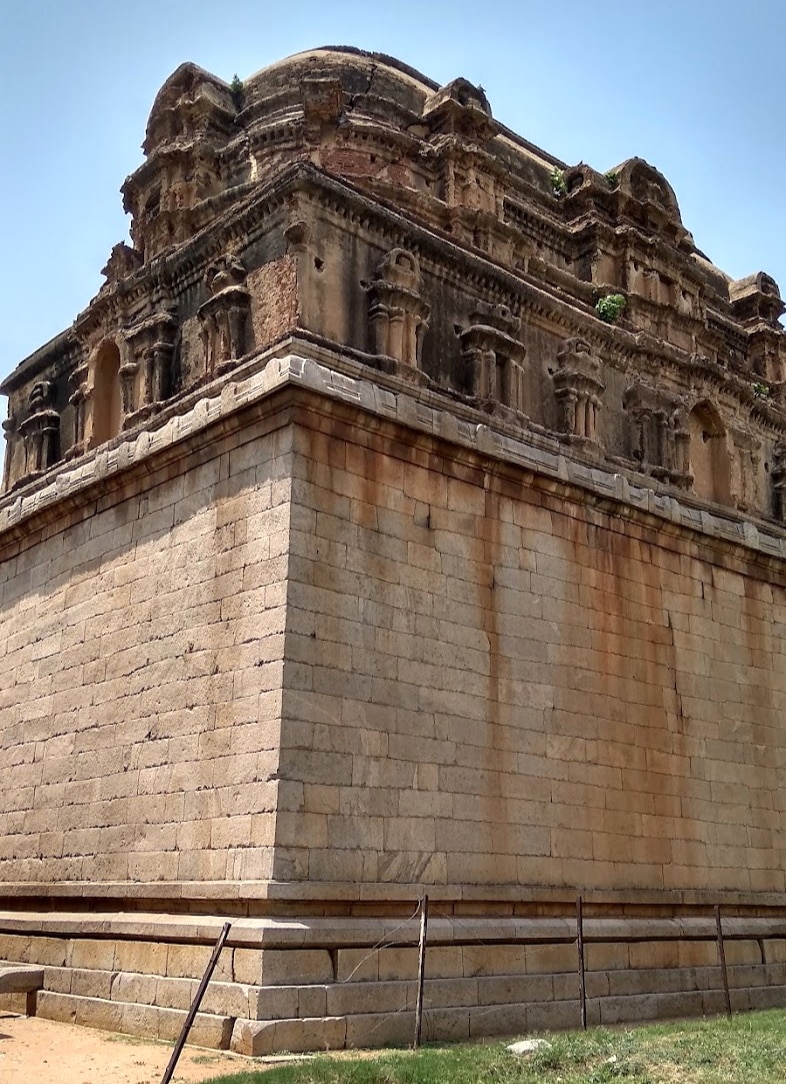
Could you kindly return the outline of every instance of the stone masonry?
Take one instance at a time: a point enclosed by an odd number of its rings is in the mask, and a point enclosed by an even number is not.
[[[735,1007],[786,1004],[786,734],[785,348],[778,286],[764,273],[734,283],[697,250],[666,179],[639,158],[606,173],[565,165],[495,122],[483,92],[461,79],[441,88],[388,56],[326,48],[292,57],[234,86],[185,64],[161,88],[148,122],[144,163],[122,186],[134,244],[112,250],[103,288],[72,326],[19,365],[2,386],[9,399],[4,495],[0,501],[0,959],[45,966],[38,1013],[139,1034],[175,1035],[223,920],[234,924],[194,1040],[248,1053],[409,1040],[413,1026],[418,898],[432,900],[425,1002],[427,1035],[454,1038],[577,1024],[575,896],[585,897],[589,1019],[607,1022],[722,1009],[713,907],[721,905]]]

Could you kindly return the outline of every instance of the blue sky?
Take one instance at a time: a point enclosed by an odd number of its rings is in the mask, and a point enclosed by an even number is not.
[[[101,269],[113,244],[128,237],[118,186],[139,164],[147,115],[158,87],[183,60],[192,60],[229,81],[235,71],[243,78],[285,55],[322,44],[348,44],[393,54],[441,83],[460,75],[484,86],[496,118],[569,163],[584,160],[603,171],[636,154],[661,169],[676,190],[685,223],[704,252],[734,278],[765,269],[786,289],[786,123],[783,116],[786,99],[786,0],[629,0],[568,0],[372,2],[233,0],[0,0],[0,98],[3,114],[0,193],[0,371],[4,376],[26,355],[68,325],[102,285]]]

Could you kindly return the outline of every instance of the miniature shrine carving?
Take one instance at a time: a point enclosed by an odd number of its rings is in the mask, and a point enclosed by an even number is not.
[[[392,249],[380,262],[368,290],[369,310],[369,321],[375,353],[391,358],[413,368],[418,368],[422,349],[423,338],[428,328],[430,307],[422,298],[422,280],[417,260],[414,255],[402,249]]]
[[[249,293],[244,284],[246,272],[242,262],[235,257],[226,256],[211,263],[205,272],[204,281],[211,295],[199,309],[200,332],[204,354],[204,371],[208,377],[219,373],[226,364],[230,364],[243,356],[246,350],[246,326],[250,305]]]
[[[554,393],[561,410],[561,432],[574,441],[598,444],[598,419],[605,387],[600,377],[600,362],[593,354],[589,343],[580,338],[570,338],[563,343],[557,354],[558,369],[552,376]]]

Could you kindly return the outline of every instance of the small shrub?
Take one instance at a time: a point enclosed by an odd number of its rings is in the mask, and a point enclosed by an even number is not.
[[[244,98],[244,86],[242,80],[238,77],[237,73],[235,73],[230,84],[230,92],[233,101],[237,109],[242,109]]]
[[[553,193],[556,198],[561,198],[565,196],[567,192],[567,186],[565,178],[564,171],[555,166],[550,175],[550,181]]]
[[[613,324],[617,322],[626,306],[626,298],[620,294],[610,294],[599,299],[595,306],[595,310],[600,319],[607,323]]]
[[[619,182],[619,178],[618,174],[614,171],[607,171],[604,176],[610,188],[616,188]]]
[[[754,396],[759,399],[768,399],[770,396],[770,387],[765,383],[756,381],[751,384],[751,389]]]

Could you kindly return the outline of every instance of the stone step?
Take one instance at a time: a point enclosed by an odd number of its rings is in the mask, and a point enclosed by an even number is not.
[[[36,1016],[37,992],[44,984],[44,968],[15,964],[0,964],[0,997],[13,999],[13,1008],[15,1012],[22,1009],[27,1016]]]
[[[375,978],[349,967],[345,981],[291,983],[287,985],[258,985],[219,978],[209,984],[190,1040],[197,1045],[224,1048],[230,1045],[241,1054],[411,1042],[416,996],[415,978],[380,978],[379,960]],[[424,1037],[443,1040],[573,1027],[579,1023],[578,978],[575,972],[488,975],[473,965],[473,976],[432,977],[427,973],[424,990]],[[45,966],[43,970],[43,990],[34,995],[39,1015],[132,1034],[175,1040],[199,984],[196,977],[85,967]],[[586,972],[587,1012],[590,1023],[612,1023],[722,1012],[724,1005],[720,967],[712,966],[616,968]],[[728,974],[734,1010],[786,1005],[786,962],[730,965]],[[35,973],[36,969],[12,964],[14,972]],[[315,970],[306,960],[306,974]],[[283,969],[274,977],[284,979]]]
[[[175,1042],[188,1012],[159,1006],[109,1000],[54,992],[45,990],[38,993],[37,1013],[40,1017],[120,1033]],[[196,1016],[188,1038],[188,1044],[216,1049],[228,1049],[235,1018],[200,1012]]]

